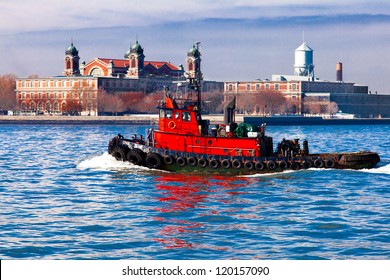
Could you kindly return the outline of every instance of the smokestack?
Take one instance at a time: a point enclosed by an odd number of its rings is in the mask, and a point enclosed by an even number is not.
[[[339,61],[336,65],[336,79],[338,82],[342,82],[343,80],[342,65],[341,61],[340,63]]]
[[[234,112],[236,105],[236,97],[234,96],[232,100],[225,106],[224,111],[224,124],[228,125],[229,124],[233,122],[234,122]]]

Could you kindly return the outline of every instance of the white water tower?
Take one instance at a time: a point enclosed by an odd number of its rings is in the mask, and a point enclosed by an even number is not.
[[[295,60],[294,71],[294,75],[299,76],[306,76],[311,78],[311,80],[314,80],[314,72],[313,55],[313,51],[304,41],[295,51]]]

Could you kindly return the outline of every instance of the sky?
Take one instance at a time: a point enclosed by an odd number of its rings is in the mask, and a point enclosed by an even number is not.
[[[169,61],[175,65],[184,64],[187,51],[191,48],[194,41],[200,41],[203,58],[204,79],[222,81],[251,81],[257,79],[271,78],[272,74],[293,75],[294,51],[304,40],[314,51],[315,75],[324,80],[335,80],[335,64],[342,61],[345,80],[366,85],[373,91],[390,93],[390,85],[387,81],[390,71],[390,0],[310,0],[260,0],[131,0],[91,1],[69,0],[65,1],[51,0],[0,0],[0,75],[12,73],[22,78],[35,73],[41,77],[60,75],[64,67],[64,52],[72,40],[78,49],[82,61],[89,61],[96,57],[107,58],[120,58],[137,39],[144,49],[146,60]]]

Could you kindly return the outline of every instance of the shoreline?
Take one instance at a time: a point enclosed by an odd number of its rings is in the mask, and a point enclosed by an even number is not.
[[[0,117],[0,125],[8,125],[12,124],[19,125],[38,125],[42,124],[47,125],[150,125],[157,124],[158,120],[158,114],[136,114],[135,115],[121,116],[51,116],[47,115],[37,116],[9,116],[5,115]],[[211,124],[215,124],[223,122],[223,114],[219,115],[205,115],[205,119],[209,119]],[[241,121],[244,119],[238,116],[236,119],[237,121]]]
[[[47,115],[31,116],[14,116],[0,115],[0,125],[85,125],[154,125],[158,123],[158,114],[133,114],[135,115],[121,116],[51,116]],[[259,125],[265,123],[272,126],[285,125],[365,125],[390,124],[390,118],[376,119],[368,119],[364,118],[360,119],[323,119],[319,117],[265,117],[245,115],[236,115],[235,119],[238,124],[242,122]],[[203,115],[204,119],[209,119],[212,125],[223,123],[224,118],[223,114],[213,114],[209,115]]]

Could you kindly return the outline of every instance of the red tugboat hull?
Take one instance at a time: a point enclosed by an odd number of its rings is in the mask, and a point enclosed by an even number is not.
[[[109,144],[108,152],[119,161],[128,161],[134,164],[158,170],[173,172],[202,174],[241,175],[276,173],[288,170],[297,170],[313,168],[332,169],[365,169],[374,168],[380,160],[379,154],[372,152],[366,151],[342,153],[311,154],[305,156],[287,157],[275,155],[263,157],[233,156],[229,156],[206,154],[178,151],[152,147],[141,142],[144,140],[125,139],[121,136],[117,136],[112,139]]]

